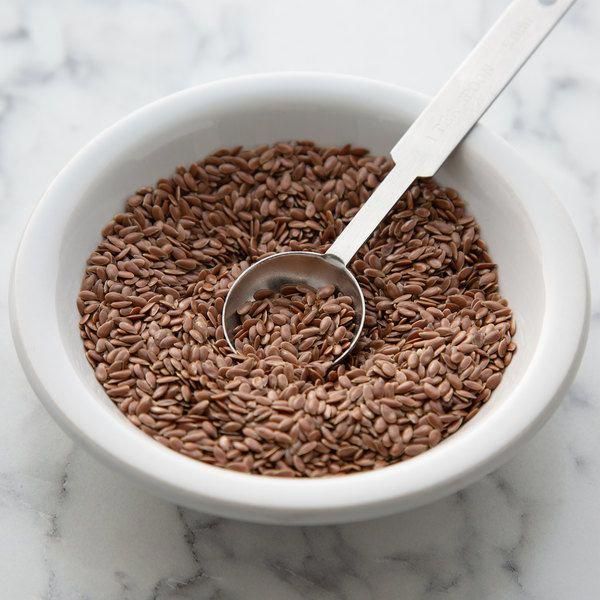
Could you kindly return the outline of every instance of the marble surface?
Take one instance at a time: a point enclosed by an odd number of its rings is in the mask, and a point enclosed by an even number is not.
[[[0,597],[4,599],[92,600],[259,599],[565,599],[587,600],[600,597],[600,433],[600,276],[600,166],[597,143],[600,132],[600,5],[594,0],[581,0],[484,119],[539,169],[563,200],[581,236],[592,275],[593,317],[588,348],[579,374],[563,405],[543,430],[508,465],[456,495],[407,514],[348,526],[309,528],[275,528],[228,521],[187,511],[145,494],[94,461],[56,426],[36,399],[19,366],[9,334],[6,295],[11,259],[27,216],[52,177],[81,146],[113,121],[151,100],[199,82],[251,72],[296,69],[338,71],[384,79],[433,94],[504,7],[508,0],[328,0],[195,1],[169,0],[1,0],[0,5],[0,240],[0,374],[3,417],[0,422]]]

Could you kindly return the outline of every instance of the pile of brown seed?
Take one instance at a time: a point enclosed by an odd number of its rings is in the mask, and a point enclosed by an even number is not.
[[[110,398],[135,426],[173,450],[204,462],[241,471],[280,476],[321,476],[376,468],[420,454],[454,432],[475,415],[498,385],[515,349],[511,309],[498,292],[496,269],[476,226],[457,193],[430,180],[417,180],[351,263],[366,298],[366,327],[347,362],[330,368],[328,361],[292,361],[293,349],[283,342],[285,322],[277,327],[282,344],[273,343],[263,352],[255,343],[274,308],[261,312],[238,353],[232,353],[223,336],[221,312],[230,283],[250,264],[268,253],[291,250],[324,252],[390,169],[390,159],[369,156],[365,149],[322,147],[304,141],[249,149],[223,149],[130,196],[125,209],[103,228],[103,239],[88,260],[78,300],[81,332],[87,357]],[[343,321],[325,326],[319,353],[324,354]]]
[[[342,295],[333,285],[324,286],[318,290],[304,284],[292,285],[282,285],[277,294],[268,289],[257,291],[254,295],[254,300],[246,303],[237,310],[241,323],[235,330],[235,347],[239,353],[263,359],[269,356],[277,356],[293,365],[314,363],[326,363],[327,367],[350,346],[355,328],[355,313],[351,297]]]

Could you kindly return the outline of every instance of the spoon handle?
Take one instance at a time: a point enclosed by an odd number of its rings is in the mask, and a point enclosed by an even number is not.
[[[416,178],[433,176],[453,150],[467,134],[571,6],[576,0],[514,0],[390,152],[396,165],[334,242],[327,252],[347,264],[395,204],[397,200]]]

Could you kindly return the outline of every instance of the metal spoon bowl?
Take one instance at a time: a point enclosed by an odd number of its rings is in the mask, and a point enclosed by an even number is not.
[[[305,284],[317,289],[326,285],[334,285],[339,292],[352,298],[355,312],[355,332],[350,346],[332,362],[335,364],[345,359],[357,343],[364,324],[365,314],[365,306],[364,297],[358,282],[352,273],[340,259],[330,254],[322,254],[311,252],[294,252],[290,251],[268,256],[254,263],[237,278],[227,295],[223,310],[224,335],[230,346],[235,350],[234,331],[240,322],[237,310],[259,290],[268,289],[277,293],[284,284]]]

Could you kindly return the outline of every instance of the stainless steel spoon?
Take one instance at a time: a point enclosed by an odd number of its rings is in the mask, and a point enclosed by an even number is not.
[[[353,342],[334,362],[340,362],[350,353],[359,338],[365,319],[364,297],[357,281],[347,266],[352,258],[416,178],[433,176],[457,145],[466,135],[576,0],[514,0],[498,20],[391,151],[391,155],[396,165],[380,184],[325,254],[306,252],[285,252],[263,258],[244,271],[232,285],[223,308],[224,331],[227,342],[235,351],[233,331],[239,323],[237,309],[260,289],[266,288],[276,291],[285,283],[304,283],[316,288],[333,283],[342,293],[353,297],[356,319]]]

